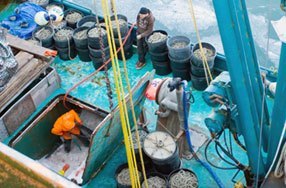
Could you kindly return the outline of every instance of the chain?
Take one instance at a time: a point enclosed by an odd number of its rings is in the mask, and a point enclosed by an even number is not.
[[[111,86],[111,84],[108,74],[108,68],[106,64],[104,67],[105,82],[106,82],[107,93],[109,104],[110,111],[112,111],[113,107],[114,107],[113,100],[113,94]],[[105,47],[103,43],[102,34],[101,29],[102,29],[99,24],[99,21],[98,16],[96,13],[96,18],[97,26],[99,30],[99,38],[101,51],[103,63],[104,62],[108,59],[106,59],[106,55],[104,49]]]

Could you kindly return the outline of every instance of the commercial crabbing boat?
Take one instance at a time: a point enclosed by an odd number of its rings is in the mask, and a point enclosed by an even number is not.
[[[112,74],[116,65],[113,61],[112,69],[95,74],[91,62],[83,62],[77,57],[71,60],[64,61],[57,57],[53,58],[49,52],[54,52],[8,34],[7,41],[14,54],[13,58],[18,62],[18,68],[0,94],[0,181],[1,187],[113,187],[120,186],[115,176],[116,168],[128,160],[129,168],[133,168],[135,162],[127,158],[130,145],[122,124],[126,126],[127,116],[123,119],[124,103],[126,111],[125,115],[132,114],[132,108],[137,121],[147,126],[151,133],[155,130],[157,118],[154,114],[158,104],[145,100],[144,94],[148,85],[154,76],[154,72],[148,55],[147,65],[142,70],[134,70],[137,54],[129,58],[126,64],[127,72],[132,88],[126,95],[122,95],[116,86],[121,78],[116,74]],[[282,46],[278,74],[258,65],[246,8],[245,1],[234,2],[213,0],[214,6],[224,49],[225,55],[217,54],[214,61],[213,80],[204,92],[193,90],[194,103],[190,105],[189,128],[183,129],[188,136],[191,128],[191,145],[190,150],[194,156],[192,159],[181,159],[180,168],[189,169],[195,173],[198,181],[194,184],[188,184],[189,187],[245,187],[281,187],[285,186],[281,177],[281,171],[275,167],[282,164],[285,150],[283,146],[286,101],[285,96],[286,73],[283,67],[286,62],[286,49],[285,38],[281,35]],[[70,109],[77,109],[85,125],[92,133],[89,148],[85,147],[75,140],[70,153],[65,153],[59,143],[60,138],[50,133],[55,120]],[[261,71],[266,74],[265,79],[277,82],[275,96],[266,97],[271,95],[265,88],[261,78]],[[64,5],[66,9],[72,8],[82,11],[85,15],[92,14],[89,10],[67,1],[54,1]],[[9,3],[1,12],[2,21],[13,13],[18,3]],[[130,26],[129,37],[135,39],[136,28]],[[130,118],[130,127],[137,127],[137,122]],[[281,0],[281,8],[285,11],[286,2]],[[156,78],[172,77],[172,74],[165,76],[155,75]],[[148,171],[152,167],[146,166],[140,171]],[[205,129],[198,129],[206,125],[211,135]],[[118,70],[124,71],[124,62]],[[132,180],[132,186],[141,186]],[[69,168],[60,172],[67,163]],[[80,85],[73,85],[84,78]],[[117,102],[115,95],[122,96]],[[121,84],[128,85],[128,79]],[[176,187],[170,183],[165,186]],[[122,143],[123,137],[127,147]],[[115,81],[109,84],[109,79]],[[131,50],[136,51],[135,45]],[[122,91],[129,90],[125,87]]]

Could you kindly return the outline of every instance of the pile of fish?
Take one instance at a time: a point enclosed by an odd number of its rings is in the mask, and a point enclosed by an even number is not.
[[[98,28],[96,27],[94,28],[90,30],[89,29],[88,36],[92,38],[96,38],[100,37],[100,33],[101,31],[101,36],[102,36],[106,35],[106,31],[102,28]]]
[[[55,40],[61,41],[70,40],[72,38],[73,30],[69,29],[62,29],[58,30],[55,34]]]
[[[117,176],[116,178],[118,183],[122,185],[129,186],[131,186],[131,182],[129,170],[128,168],[124,168],[124,169],[120,171],[120,172]],[[138,171],[139,178],[142,179],[142,173]]]
[[[42,28],[38,31],[35,33],[35,37],[40,40],[43,40],[48,38],[52,36],[51,35],[54,33],[48,28],[42,27],[44,28]]]
[[[65,18],[67,22],[72,23],[77,23],[81,18],[82,20],[83,15],[82,17],[82,13],[81,15],[80,13],[75,11],[72,11],[68,13]]]
[[[85,30],[80,31],[76,33],[75,33],[73,37],[76,39],[81,40],[82,39],[86,39],[87,37],[87,30],[89,29],[85,29]]]
[[[12,76],[16,73],[18,66],[18,64],[9,46],[5,45],[2,43],[0,43],[0,92],[2,92]]]
[[[140,145],[142,148],[143,142],[145,138],[148,134],[145,130],[138,130],[138,134],[140,139]],[[132,131],[132,137],[134,149],[138,149],[139,148],[137,138],[135,130],[133,133]]]
[[[155,177],[150,177],[147,179],[147,183],[149,188],[166,188],[167,183],[166,180],[158,176],[153,176]],[[142,188],[146,188],[145,184],[145,180],[142,184]]]
[[[203,48],[203,53],[207,59],[208,59],[214,56],[214,52],[211,50],[204,47]],[[202,55],[200,49],[198,49],[193,52],[194,56],[198,58],[198,59],[202,59]]]
[[[188,43],[186,42],[176,42],[170,47],[177,49],[183,48],[187,47]]]
[[[118,19],[119,26],[120,28],[123,27],[127,27],[128,24],[127,23],[124,19]],[[111,21],[112,27],[113,28],[117,28],[117,25],[116,20],[112,20],[114,21]]]
[[[167,38],[168,36],[162,33],[158,32],[154,32],[148,39],[148,42],[151,43],[157,43],[162,41],[167,40]]]

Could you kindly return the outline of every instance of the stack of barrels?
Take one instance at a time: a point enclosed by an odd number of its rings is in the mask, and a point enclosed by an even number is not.
[[[90,57],[93,63],[94,68],[97,69],[101,67],[110,57],[110,48],[108,45],[107,34],[106,30],[102,27],[97,26],[93,26],[87,31],[88,41],[88,47],[90,55]],[[108,70],[111,66],[111,63],[110,62],[107,66]],[[101,69],[102,71],[105,69]]]
[[[77,53],[75,46],[74,41],[72,37],[73,33],[73,29],[69,27],[66,26],[61,29],[56,31],[53,37],[53,38],[55,42],[55,47],[58,52],[59,57],[63,60],[70,60],[76,57]]]
[[[146,42],[148,46],[149,51],[152,62],[153,67],[158,75],[166,75],[170,73],[171,73],[170,61],[168,55],[167,40],[168,36],[167,32],[160,30],[155,30],[147,37],[146,38]]]
[[[119,14],[117,14],[117,17],[120,30],[121,38],[122,43],[123,43],[125,39],[126,39],[126,42],[123,48],[124,50],[125,59],[130,59],[133,55],[133,49],[132,44],[133,42],[130,35],[127,39],[126,38],[127,37],[128,31],[128,21],[126,16]],[[119,34],[118,32],[117,25],[115,17],[115,15],[114,15],[110,17],[112,25],[112,28],[115,40],[115,43],[117,50],[120,46]],[[118,59],[123,60],[122,54],[120,50],[118,53]]]
[[[191,47],[191,43],[190,39],[184,36],[176,36],[172,37],[167,40],[167,44],[169,55],[169,59],[170,59],[173,76],[174,77],[179,77],[183,80],[187,80],[188,81],[191,79],[190,74],[190,67]]]
[[[203,52],[206,58],[209,70],[208,71],[206,65],[204,66],[200,49],[199,44],[195,44],[192,50],[192,54],[190,63],[191,65],[191,70],[192,84],[194,88],[198,90],[202,90],[206,89],[207,85],[207,79],[208,79],[210,83],[210,77],[209,73],[213,73],[214,61],[216,55],[216,51],[214,47],[210,44],[205,42],[202,42],[202,46]]]
[[[41,46],[46,47],[44,48],[54,49],[54,42],[53,38],[54,34],[55,33],[53,28],[51,26],[45,25],[47,26],[40,26],[35,29],[32,34],[33,39],[40,42]]]
[[[87,32],[89,28],[90,27],[83,26],[85,27],[80,27],[74,30],[73,35],[73,39],[75,43],[76,49],[78,53],[79,59],[84,62],[91,61],[89,54],[88,43],[87,36]]]

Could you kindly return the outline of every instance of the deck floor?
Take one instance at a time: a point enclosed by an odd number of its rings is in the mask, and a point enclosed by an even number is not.
[[[80,86],[71,93],[73,96],[99,107],[109,112],[109,106],[103,72],[100,73],[87,82]],[[78,57],[70,61],[62,61],[57,57],[52,65],[57,69],[62,81],[62,89],[67,90],[69,89],[80,80],[94,71],[94,69],[91,62],[81,62]],[[121,145],[111,156],[109,161],[99,174],[86,185],[83,187],[116,187],[114,176],[114,172],[119,165],[126,162],[126,155],[124,145]],[[68,156],[73,154],[63,154],[63,148],[58,148],[58,153],[59,157],[55,157],[51,156],[50,160],[54,160],[54,162],[45,160],[43,163],[57,173],[66,163],[78,164],[71,167],[70,168],[65,175],[67,178],[71,179],[72,174],[82,167],[81,164],[83,164],[86,157],[85,148],[81,146],[82,152],[75,144],[71,144],[74,152],[83,154],[77,162],[67,161]],[[206,105],[201,96],[201,92],[193,90],[193,94],[196,102],[191,107],[189,121],[190,127],[198,127],[208,134],[208,132],[204,124],[204,118],[206,118],[212,109]],[[196,174],[199,180],[199,187],[218,187],[208,172],[196,161],[193,159],[189,161],[183,159],[183,167],[193,170]],[[140,70],[135,70],[135,64],[138,58],[137,54],[132,57],[127,64],[128,74],[132,87],[143,76],[146,71],[152,71],[152,65],[149,58],[147,58],[147,65]],[[154,113],[158,106],[155,102],[146,100],[144,107],[147,109],[147,119],[151,122],[148,127],[150,131],[155,130],[155,123],[157,118]],[[233,187],[233,183],[231,180],[237,170],[230,171],[214,169],[217,174],[223,181],[225,187]],[[247,164],[247,156],[238,147],[234,145],[233,149],[235,156],[243,162]],[[226,166],[215,154],[215,149],[211,145],[209,153],[211,160],[218,165],[222,166]],[[0,20],[7,16],[12,12],[16,5],[17,4],[13,4],[1,13]],[[203,160],[204,145],[198,152]],[[110,79],[113,80],[113,73],[111,68],[108,72]],[[236,179],[244,181],[240,172]],[[117,105],[116,96],[114,92],[114,104]],[[169,77],[173,77],[170,73]],[[161,78],[161,77],[162,76],[155,76]],[[56,152],[54,155],[57,156]]]
[[[100,107],[109,112],[109,106],[103,72],[99,72],[98,74],[71,92],[72,95],[84,101]],[[62,81],[62,88],[67,90],[86,76],[94,71],[94,69],[91,62],[81,62],[78,57],[70,61],[63,61],[58,58],[54,61],[53,66],[57,69]],[[117,167],[123,163],[126,163],[126,155],[124,145],[121,145],[119,149],[112,154],[110,159],[106,165],[99,174],[84,187],[115,187],[116,183],[114,177],[114,173]],[[195,103],[191,105],[189,121],[190,127],[195,127],[201,130],[206,135],[210,135],[204,124],[204,118],[206,118],[212,110],[203,100],[201,96],[202,92],[193,90],[193,94],[195,99]],[[184,159],[183,162],[183,167],[188,168],[194,171],[198,177],[200,185],[200,187],[218,187],[209,173],[200,163],[193,159],[188,161]],[[147,55],[147,65],[140,70],[134,69],[138,58],[137,54],[134,54],[131,59],[128,60],[127,65],[129,79],[133,87],[139,79],[148,71],[153,71],[152,63]],[[146,110],[147,119],[151,123],[147,126],[150,131],[155,130],[157,118],[154,114],[155,110],[157,110],[158,106],[155,101],[146,100],[144,106]],[[218,175],[223,180],[226,187],[233,187],[233,182],[231,181],[237,170],[221,170],[213,168]],[[216,156],[214,146],[210,145],[209,156],[211,161],[220,166],[229,167]],[[247,163],[247,157],[244,152],[242,152],[238,146],[234,145],[233,148],[236,158],[240,159],[242,162]],[[202,160],[204,160],[204,145],[199,149],[198,153]],[[108,72],[111,81],[113,84],[113,73],[111,68]],[[242,173],[239,173],[236,179],[244,181]],[[161,76],[155,75],[156,78],[172,77],[172,73],[166,76]],[[117,104],[116,99],[116,94],[114,93],[113,101],[115,105]],[[191,86],[191,82],[189,82],[189,86]]]

